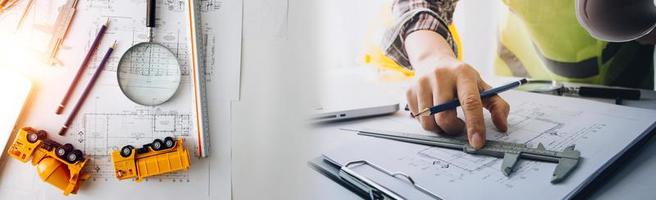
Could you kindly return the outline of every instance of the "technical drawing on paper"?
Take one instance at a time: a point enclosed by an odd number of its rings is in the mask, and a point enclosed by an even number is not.
[[[116,68],[120,59],[124,52],[134,44],[141,42],[147,41],[147,33],[145,28],[138,27],[140,22],[137,20],[130,18],[114,17],[110,19],[110,24],[106,37],[124,37],[131,36],[132,40],[130,41],[122,40],[118,48],[119,53],[116,53],[110,56],[110,59],[105,71],[116,72]],[[156,31],[153,41],[163,45],[175,55],[180,66],[180,71],[183,76],[189,76],[188,63],[188,52],[186,31],[178,27],[176,31],[162,30]],[[102,55],[96,53],[91,63],[90,68],[95,68],[102,58]],[[91,40],[98,30],[90,29],[87,33],[89,40],[85,43],[91,44]],[[89,49],[88,45],[84,49]]]
[[[508,178],[500,172],[499,167],[502,160],[494,157],[467,154],[462,151],[446,149],[437,147],[422,147],[413,154],[405,154],[392,160],[407,164],[407,169],[411,169],[419,174],[431,174],[442,180],[452,183],[474,179],[485,181],[511,188],[515,186],[515,179],[526,179],[531,173],[542,170],[547,170],[551,173],[556,164],[523,160],[518,163],[513,173]],[[559,120],[568,120],[575,119],[584,113],[576,112],[529,102],[523,102],[519,104],[514,104],[508,119],[510,130],[506,133],[499,133],[490,122],[486,125],[488,140],[493,140],[525,144],[533,148],[539,143],[544,144],[547,149],[554,149],[561,150],[577,141],[587,138],[589,134],[594,133],[606,126],[602,123],[594,123],[587,125],[579,126]],[[407,131],[408,127],[420,127],[415,120],[401,120],[392,118],[382,120],[385,122],[377,123],[375,127],[358,127],[381,130],[402,132],[413,133]],[[543,165],[554,165],[547,168]],[[545,181],[550,177],[543,177]]]
[[[581,155],[580,162],[565,181],[555,184],[550,183],[556,163],[539,162],[520,159],[509,176],[505,176],[500,169],[503,159],[482,155],[468,154],[461,150],[455,150],[370,137],[355,135],[352,142],[332,151],[322,154],[339,166],[356,160],[365,160],[389,171],[404,173],[424,188],[447,199],[479,199],[486,198],[499,199],[503,198],[522,199],[528,197],[538,199],[566,199],[574,195],[594,178],[637,140],[647,135],[656,122],[656,113],[648,110],[631,108],[586,100],[535,94],[515,91],[502,94],[512,107],[508,120],[509,128],[508,133],[501,133],[495,129],[490,118],[486,114],[486,139],[491,140],[524,144],[533,149],[541,143],[546,149],[561,150],[575,144]],[[423,130],[417,120],[407,116],[407,112],[362,121],[340,127],[344,130],[378,130],[388,132],[431,135],[436,134]],[[388,179],[378,176],[370,176],[372,180],[392,186]],[[475,187],[477,192],[466,192]],[[462,134],[459,139],[466,139]]]
[[[90,164],[85,170],[92,175],[92,181],[115,181],[113,167],[111,160],[110,152],[121,148],[122,146],[130,144],[136,147],[149,143],[158,138],[160,139],[168,136],[177,137],[183,137],[188,141],[195,139],[190,135],[192,127],[189,114],[179,114],[175,112],[154,114],[146,112],[127,112],[125,113],[85,113],[83,117],[81,127],[79,132],[75,133],[75,142],[86,154],[92,158]],[[160,181],[183,182],[189,182],[189,175],[187,171],[178,172],[150,178],[152,180]],[[186,142],[187,148],[193,148],[190,142]]]
[[[213,12],[221,9],[222,6],[224,2],[223,1],[213,0],[201,0],[200,3],[200,8],[201,12]]]
[[[595,123],[587,127],[565,128],[565,122],[557,121],[559,119],[574,119],[582,113],[572,112],[556,108],[545,107],[527,102],[513,107],[508,119],[509,127],[509,133],[500,133],[496,131],[488,131],[488,139],[493,140],[526,144],[533,147],[540,143],[544,144],[549,149],[563,149],[580,139],[587,139],[587,135],[602,128],[606,125]],[[499,166],[502,160],[494,157],[469,155],[461,151],[432,147],[426,147],[415,155],[399,158],[420,170],[440,170],[433,175],[454,182],[462,180],[463,176],[473,176],[483,181],[488,181],[508,187],[513,187],[513,179],[526,179],[532,171],[546,170],[535,166],[545,164],[533,161],[520,161],[511,176],[507,177],[500,173]],[[493,126],[488,123],[487,130],[494,130]],[[548,114],[545,110],[549,110]]]
[[[125,37],[130,36],[134,39],[131,41],[124,41],[119,45],[118,52],[110,56],[110,59],[105,71],[116,72],[116,67],[122,55],[132,44],[147,41],[147,30],[142,28],[137,28],[139,21],[131,18],[114,17],[110,19],[112,25],[108,29],[106,37]],[[153,41],[163,45],[171,51],[176,57],[180,66],[180,71],[183,77],[189,75],[189,55],[187,40],[187,31],[177,27],[176,31],[164,30],[156,31]],[[209,27],[203,27],[202,35],[203,47],[207,59],[204,59],[206,68],[205,72],[208,78],[207,81],[211,81],[215,70],[216,48],[216,40],[214,30]],[[95,68],[102,59],[102,55],[96,54],[93,59],[89,68]],[[86,49],[88,49],[92,39],[98,30],[92,29],[87,32],[88,39]]]
[[[101,9],[110,11],[114,11],[113,8],[114,8],[113,5],[114,5],[116,0],[88,0],[86,4],[84,4],[84,9],[87,10],[91,9],[92,10],[96,10]]]
[[[166,112],[149,110],[142,111],[140,107],[119,98],[121,94],[116,92],[117,85],[115,80],[104,80],[95,85],[94,91],[105,96],[89,100],[88,104],[103,102],[112,104],[111,108],[102,108],[86,106],[81,110],[71,129],[77,131],[75,135],[67,136],[68,141],[75,141],[75,146],[83,146],[83,151],[92,158],[89,166],[86,170],[92,174],[92,180],[115,181],[113,173],[109,152],[128,144],[139,146],[167,136],[180,136],[185,137],[188,149],[194,149],[195,136],[190,134],[193,127],[190,120],[191,109],[184,104],[163,106],[172,109]],[[98,30],[98,24],[102,24],[107,18],[111,21],[99,48],[85,71],[86,77],[91,76],[101,60],[107,44],[117,40],[118,44],[103,73],[107,77],[115,79],[117,68],[121,56],[134,44],[148,41],[148,30],[145,24],[145,1],[129,0],[119,3],[115,0],[91,0],[80,2],[74,23],[76,31],[71,31],[64,42],[59,58],[68,66],[77,66],[80,54],[88,50]],[[173,52],[180,66],[181,80],[181,88],[189,83],[189,55],[187,22],[184,17],[185,0],[158,0],[157,18],[153,36],[153,41],[164,46]],[[33,33],[39,33],[34,36],[47,38],[53,28],[50,19],[57,15],[56,8],[60,3],[55,0],[37,4],[30,14],[29,23]],[[208,82],[213,80],[217,51],[215,30],[205,23],[202,29],[203,47],[207,56],[205,70]],[[214,19],[223,5],[223,1],[213,0],[202,0],[204,18]],[[189,172],[184,171],[150,178],[153,180],[177,182],[189,182]],[[187,99],[186,94],[176,94],[180,98]],[[117,130],[131,130],[127,132],[117,132]]]
[[[216,157],[201,159],[191,156],[193,167],[189,170],[149,178],[149,183],[138,185],[143,188],[156,188],[161,190],[143,190],[139,193],[116,193],[117,189],[133,188],[132,184],[118,182],[114,176],[109,153],[125,145],[139,146],[167,136],[180,136],[185,138],[185,147],[191,152],[196,149],[194,127],[190,119],[193,111],[190,105],[191,98],[189,68],[189,32],[186,17],[186,0],[157,0],[156,24],[153,41],[162,44],[174,53],[180,65],[181,80],[179,88],[173,98],[165,104],[150,107],[138,105],[127,99],[118,86],[116,69],[119,61],[126,50],[134,44],[147,41],[146,12],[146,0],[85,0],[79,2],[74,19],[57,56],[61,64],[54,67],[41,62],[44,71],[34,67],[42,73],[31,73],[42,87],[35,97],[30,112],[39,114],[27,116],[20,126],[31,126],[53,132],[59,129],[71,109],[64,110],[65,115],[54,116],[51,104],[62,97],[99,29],[106,19],[110,20],[109,27],[80,81],[85,84],[92,75],[110,43],[117,41],[117,45],[107,65],[65,136],[56,136],[59,143],[70,143],[84,151],[91,161],[85,171],[91,173],[90,183],[81,198],[91,194],[101,196],[110,194],[114,198],[171,198],[171,194],[183,194],[194,199],[205,199],[210,196],[219,199],[231,199],[230,179],[231,169],[229,162],[230,136],[228,126],[214,126],[216,138],[221,138],[213,151],[217,151]],[[211,88],[217,89],[219,95],[211,95],[207,98],[220,108],[229,107],[229,100],[238,98],[241,50],[242,0],[231,1],[219,0],[200,0],[204,22],[201,26],[203,48],[207,56],[205,73]],[[58,13],[58,9],[66,0],[35,1],[20,29],[16,31],[17,40],[36,57],[45,52],[55,26],[54,22]],[[26,179],[19,171],[25,166],[10,164],[3,169],[14,176],[3,176],[2,183],[22,183],[2,191],[3,197],[9,196],[19,200],[24,191],[29,191],[29,197],[37,198],[49,195],[53,192],[45,188],[50,186],[39,184],[31,184],[39,178]],[[0,16],[0,26],[15,28],[25,2],[12,11]],[[218,113],[212,124],[224,124],[222,116],[229,116],[229,111]],[[72,102],[78,99],[84,84],[79,84],[72,96]],[[214,188],[208,187],[211,179]],[[214,169],[218,173],[209,173]]]
[[[204,13],[209,12],[213,12],[217,11],[221,9],[224,3],[223,1],[213,0],[200,0],[200,11]],[[182,12],[184,11],[184,7],[185,5],[183,0],[165,0],[164,3],[166,7],[169,11]]]
[[[123,53],[131,46],[137,43],[147,41],[147,29],[145,25],[145,1],[137,1],[133,0],[126,4],[118,4],[113,0],[92,0],[80,2],[79,9],[75,22],[75,30],[85,30],[82,37],[76,36],[77,32],[71,32],[64,42],[61,50],[66,51],[76,50],[77,54],[87,51],[98,30],[97,24],[101,24],[109,17],[110,23],[102,44],[110,43],[116,39],[120,39],[114,54],[110,58],[106,71],[115,71],[118,61]],[[153,41],[162,44],[175,54],[180,64],[182,76],[188,76],[188,33],[184,16],[184,1],[176,0],[163,0],[159,5]],[[34,49],[40,51],[45,48],[41,43],[48,40],[54,27],[52,19],[57,13],[53,11],[58,6],[58,2],[38,3],[30,13],[29,21],[31,31],[26,31],[32,36]],[[204,23],[201,30],[204,50],[209,58],[206,63],[206,72],[211,80],[216,61],[212,60],[216,57],[216,31]],[[204,20],[211,21],[218,10],[220,10],[224,2],[216,0],[203,0],[201,3]],[[95,68],[101,60],[102,54],[96,54],[90,64],[89,69]],[[80,43],[86,44],[80,49],[72,49],[71,45],[76,45]],[[73,58],[62,54],[60,59],[68,61]],[[79,24],[83,24],[85,28],[78,28]],[[90,13],[92,17],[86,18]],[[99,45],[103,47],[108,45]]]

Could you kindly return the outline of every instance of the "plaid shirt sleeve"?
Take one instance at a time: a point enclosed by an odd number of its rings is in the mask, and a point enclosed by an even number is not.
[[[434,31],[443,36],[452,48],[453,52],[457,52],[458,50],[448,29],[448,25],[451,23],[453,14],[457,0],[395,0],[392,7],[395,20],[395,25],[389,29],[387,31],[382,42],[382,45],[386,55],[400,65],[409,69],[414,69],[411,65],[404,47],[405,40],[406,36],[415,31],[422,30],[427,30]]]

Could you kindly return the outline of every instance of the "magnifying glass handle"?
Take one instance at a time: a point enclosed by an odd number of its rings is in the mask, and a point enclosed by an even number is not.
[[[147,7],[146,26],[149,27],[155,27],[156,11],[156,0],[147,0]]]
[[[591,97],[604,98],[617,99],[617,98],[633,100],[639,100],[641,94],[639,90],[631,89],[606,88],[594,87],[580,87],[578,92],[580,96]]]

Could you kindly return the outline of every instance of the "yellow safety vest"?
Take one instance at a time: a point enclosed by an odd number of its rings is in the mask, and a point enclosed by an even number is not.
[[[633,87],[649,89],[653,89],[653,55],[654,45],[641,45],[636,42],[618,43],[609,43],[595,39],[580,25],[576,18],[575,5],[574,0],[503,0],[510,10],[506,18],[500,25],[498,51],[494,62],[496,75],[515,76],[564,81]]]

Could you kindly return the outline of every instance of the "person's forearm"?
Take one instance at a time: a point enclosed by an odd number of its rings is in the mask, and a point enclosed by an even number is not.
[[[424,30],[421,30],[410,33],[406,38],[405,43],[405,48],[410,62],[418,74],[424,74],[427,72],[432,70],[441,63],[453,62],[457,60],[455,55],[452,49],[446,40],[439,34],[433,31]]]

